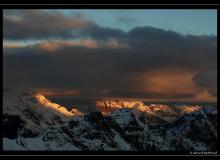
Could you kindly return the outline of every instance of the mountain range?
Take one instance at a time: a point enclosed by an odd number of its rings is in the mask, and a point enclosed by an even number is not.
[[[22,90],[8,89],[3,91],[3,150],[50,150],[55,151],[59,150],[64,151],[68,150],[73,151],[144,151],[152,152],[159,151],[217,151],[217,111],[216,107],[209,105],[204,106],[179,104],[175,105],[153,104],[147,105],[141,101],[96,99],[93,104],[84,105],[80,106],[76,106],[69,110],[65,107],[50,101],[44,95],[38,94],[32,90]]]

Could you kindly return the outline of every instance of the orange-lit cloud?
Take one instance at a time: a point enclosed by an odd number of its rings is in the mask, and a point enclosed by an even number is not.
[[[36,46],[41,49],[47,51],[51,52],[61,49],[65,47],[74,47],[74,46],[90,48],[97,48],[97,42],[92,40],[88,40],[74,41],[55,40],[56,41],[49,41],[38,43]]]
[[[89,39],[83,39],[78,41],[64,40],[59,40],[47,41],[45,42],[43,41],[35,45],[33,45],[33,47],[38,46],[36,47],[42,50],[50,52],[50,53],[66,47],[78,47],[95,48],[124,48],[128,46],[124,44],[120,44],[117,40],[113,39],[111,39],[107,41],[102,41],[102,42]]]
[[[196,72],[194,71],[190,71],[178,69],[157,69],[159,70],[154,70],[142,75],[139,75],[135,78],[138,78],[140,83],[139,86],[138,91],[148,93],[161,95],[161,97],[155,98],[148,98],[148,100],[153,101],[167,101],[165,100],[172,101],[189,101],[210,102],[217,102],[217,98],[216,96],[212,96],[206,89],[201,87],[197,85],[193,79],[196,74]],[[168,97],[171,95],[171,98],[164,98],[165,94]],[[190,97],[184,97],[184,95],[193,95],[189,98]],[[173,95],[180,98],[172,98]],[[142,78],[144,80],[139,80]]]
[[[217,102],[217,96],[213,96],[209,93],[207,93],[209,92],[205,90],[201,92],[194,96],[196,97],[194,98],[196,102],[197,101],[204,102],[202,101],[207,102],[208,101],[213,102]]]
[[[169,69],[171,70],[161,69],[160,70],[152,71],[148,73],[147,72],[146,79],[147,87],[146,89],[154,93],[168,93],[185,94],[194,92],[198,90],[195,85],[193,81],[193,77],[195,74],[195,72],[185,71]]]

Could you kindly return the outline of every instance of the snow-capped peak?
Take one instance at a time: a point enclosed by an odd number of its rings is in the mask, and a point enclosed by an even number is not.
[[[22,123],[18,127],[15,132],[22,132],[21,134],[25,135],[29,133],[29,135],[34,136],[38,135],[39,134],[50,125],[54,125],[63,123],[67,121],[73,117],[83,115],[78,111],[76,110],[73,112],[68,111],[65,107],[62,106],[52,102],[42,95],[40,95],[31,90],[27,91],[21,91],[17,92],[17,90],[8,90],[3,96],[3,110],[4,120],[11,124],[9,125],[14,125],[18,122],[15,121],[19,121]]]
[[[37,94],[35,97],[39,103],[40,105],[41,103],[42,107],[45,107],[50,109],[58,114],[68,117],[74,116],[76,112],[71,112],[66,109],[66,107],[64,107],[58,104],[54,103],[53,103],[50,101],[45,97],[43,95]],[[77,112],[80,114],[82,114],[79,111]]]

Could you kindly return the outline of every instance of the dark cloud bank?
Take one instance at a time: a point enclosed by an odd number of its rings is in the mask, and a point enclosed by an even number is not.
[[[3,83],[4,87],[28,87],[39,88],[76,89],[86,90],[98,96],[105,95],[111,96],[138,97],[146,98],[150,97],[163,98],[184,98],[193,96],[197,93],[177,94],[179,93],[153,93],[149,90],[140,90],[140,88],[148,88],[149,83],[143,83],[144,79],[140,76],[155,70],[172,69],[179,71],[196,72],[193,78],[193,82],[197,86],[207,90],[211,95],[216,96],[217,90],[217,36],[205,36],[182,35],[172,31],[149,27],[137,27],[127,32],[117,29],[106,28],[99,26],[92,22],[67,17],[58,12],[51,14],[46,14],[41,11],[29,11],[21,12],[23,19],[19,20],[10,18],[10,14],[5,11],[3,25],[3,34],[5,40],[27,40],[32,39],[41,40],[57,38],[61,40],[76,38],[89,38],[96,42],[107,42],[110,38],[127,47],[96,47],[92,48],[80,46],[62,46],[52,52],[43,49],[35,45],[24,47],[4,47],[3,62]]]

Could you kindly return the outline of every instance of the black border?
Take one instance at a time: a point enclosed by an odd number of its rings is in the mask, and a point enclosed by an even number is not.
[[[32,0],[31,3],[34,4],[51,4],[55,3],[58,4],[93,4],[95,5],[104,3],[107,4],[126,4],[125,1],[121,0],[104,0],[106,1],[100,0],[79,0],[75,0],[73,1],[69,0],[65,0],[59,1],[61,0],[54,0],[52,3],[51,0]],[[161,0],[135,0],[131,1],[133,0],[129,1],[129,4],[166,4],[170,5],[171,4],[208,4],[220,4],[220,2],[217,1],[203,0],[198,1],[198,0]],[[30,0],[22,0],[16,1],[10,0],[1,0],[1,4],[29,4],[30,2]]]
[[[214,5],[209,3],[197,4],[192,3],[186,4],[185,3],[181,5],[179,4],[173,4],[172,2],[165,5],[161,4],[155,4],[155,2],[151,1],[148,2],[152,4],[131,4],[133,3],[127,4],[100,4],[96,1],[92,4],[63,4],[67,1],[66,0],[62,1],[64,3],[60,4],[47,4],[47,1],[45,1],[41,4],[24,4],[26,2],[23,0],[18,2],[23,3],[23,4],[18,4],[10,5],[12,4],[1,5],[1,21],[3,25],[3,9],[218,9],[217,15],[217,35],[219,32],[220,10],[219,12],[220,5]],[[168,156],[172,155],[175,156],[217,156],[215,155],[192,155],[188,153],[190,152],[164,151],[157,152],[135,151],[3,151],[3,146],[2,137],[1,139],[1,149],[0,153],[3,155],[58,155],[79,155],[83,156],[88,155],[86,156],[99,155],[130,155],[130,156],[134,155],[145,156]],[[217,138],[218,140],[217,149],[218,147],[218,157],[220,151],[219,138]],[[217,124],[219,130],[219,116],[217,116],[218,123]],[[218,46],[220,46],[218,38],[218,34],[217,36],[217,42]],[[2,109],[1,116],[2,118],[3,108],[2,106],[1,111]],[[3,36],[3,27],[1,32],[3,38]],[[219,112],[218,106],[218,102],[217,105],[217,111]],[[1,105],[2,103],[3,105],[3,99],[1,99],[2,101]],[[3,43],[3,39],[2,37],[2,45]],[[3,52],[3,47],[2,49],[2,54]],[[1,131],[2,129],[2,124],[1,126]],[[202,1],[200,0],[200,2],[204,2]],[[218,52],[218,48],[217,46],[217,50]],[[39,0],[38,3],[40,2]],[[78,2],[77,0],[76,3]],[[3,65],[3,60],[2,63]]]
[[[208,5],[204,4],[199,5],[195,4],[180,4],[182,5],[174,4],[168,4],[170,5],[164,4],[52,4],[17,4],[13,5],[9,4],[1,5],[0,3],[1,9],[216,9],[220,8],[220,3],[219,5],[207,4]]]

